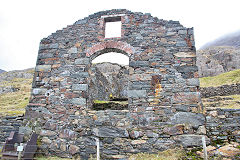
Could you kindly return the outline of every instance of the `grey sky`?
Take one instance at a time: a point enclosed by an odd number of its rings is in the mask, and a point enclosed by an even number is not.
[[[122,0],[118,1],[108,0],[98,0],[94,1],[90,0],[86,1],[76,0],[0,0],[0,68],[9,71],[29,68],[35,66],[39,43],[42,38],[46,37],[57,30],[64,28],[68,25],[72,24],[76,21],[96,12],[109,9],[124,8],[136,12],[150,13],[154,16],[160,19],[171,20],[178,20],[183,25],[187,27],[194,27],[196,47],[198,48],[204,44],[220,36],[240,29],[239,12],[240,0],[156,0]]]

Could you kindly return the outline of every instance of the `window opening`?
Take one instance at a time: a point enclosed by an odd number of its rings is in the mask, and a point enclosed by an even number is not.
[[[121,28],[122,24],[121,21],[121,17],[119,16],[117,17],[109,17],[104,19],[105,21],[105,38],[108,38],[121,37]]]
[[[107,62],[112,63],[116,63],[120,65],[127,66],[129,65],[129,57],[125,55],[124,55],[121,53],[113,52],[109,52],[111,53],[106,53],[96,57],[96,58],[92,60],[92,62],[93,64]]]
[[[92,64],[90,69],[90,73],[89,92],[90,93],[89,97],[92,109],[97,110],[104,110],[108,109],[115,110],[121,110],[128,109],[128,98],[127,91],[128,93],[129,70],[129,57],[121,53],[111,52],[110,53],[106,53],[99,56],[92,60]]]

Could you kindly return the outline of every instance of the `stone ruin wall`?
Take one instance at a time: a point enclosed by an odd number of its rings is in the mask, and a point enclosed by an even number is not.
[[[1,116],[0,119],[0,148],[2,147],[6,139],[9,135],[11,131],[19,131],[19,126],[20,128],[23,124],[23,121],[24,117],[22,116]]]
[[[32,128],[41,135],[41,149],[50,154],[68,157],[79,155],[84,159],[96,153],[95,137],[99,137],[102,156],[106,158],[123,157],[128,154],[134,154],[140,152],[147,152],[151,153],[180,145],[191,147],[201,145],[201,135],[206,134],[205,127],[205,118],[202,111],[199,89],[198,70],[196,64],[196,53],[194,44],[193,29],[183,27],[178,21],[167,21],[153,17],[149,14],[137,13],[126,10],[110,10],[96,13],[62,29],[41,40],[32,89],[32,93],[30,102],[26,109],[26,125]],[[91,99],[89,99],[89,86],[90,80],[89,72],[92,60],[100,54],[115,51],[129,56],[129,66],[134,69],[129,73],[128,94],[128,110],[112,110],[96,111],[91,109]],[[121,37],[111,38],[104,38],[105,22],[119,20],[122,22]]]
[[[211,138],[211,142],[214,144],[215,143],[232,142],[236,142],[240,143],[240,109],[223,109],[217,108],[211,107],[213,108],[207,108],[206,115],[206,122],[207,136]]]
[[[204,87],[200,88],[201,96],[203,98],[205,98],[217,96],[224,96],[231,95],[240,94],[240,83],[235,83],[237,84],[225,85],[214,87]]]

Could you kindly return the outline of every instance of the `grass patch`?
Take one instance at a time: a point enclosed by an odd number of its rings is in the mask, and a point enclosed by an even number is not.
[[[236,70],[220,74],[216,76],[210,77],[206,77],[200,78],[200,87],[215,87],[223,85],[227,85],[236,83],[240,83],[240,69]]]
[[[105,104],[114,103],[122,105],[127,105],[128,103],[128,101],[104,101],[98,100],[94,100],[93,103],[96,104]]]
[[[34,159],[39,160],[70,160],[70,158],[62,158],[54,156],[55,157],[50,156],[52,157],[46,157],[42,156],[44,157],[37,157]]]
[[[228,96],[218,96],[206,98],[202,98],[203,105],[206,107],[213,107],[227,109],[239,109],[240,107],[240,95],[230,95]]]
[[[196,160],[203,160],[195,153],[200,150],[199,148],[190,150],[184,150],[181,148],[176,148],[174,149],[170,149],[163,151],[156,153],[158,154],[140,153],[132,155],[127,159],[132,160],[189,160],[187,159]],[[69,160],[71,159],[80,160],[80,157],[66,158],[62,158],[55,156],[49,156],[51,157],[44,156],[40,156],[40,155],[36,157],[33,159],[40,160]],[[91,154],[89,160],[95,160],[97,159],[92,156]]]
[[[110,103],[110,101],[104,101],[98,100],[94,100],[93,103],[98,104],[103,104]]]
[[[95,110],[123,110],[128,109],[128,101],[106,101],[94,100],[93,102],[92,109]]]
[[[135,155],[130,156],[129,159],[130,160],[176,160],[183,159],[186,154],[185,153],[182,149],[171,149],[164,151],[160,152],[157,154],[140,153],[139,153]]]
[[[15,78],[10,81],[4,81],[0,83],[0,87],[12,86],[13,87],[19,89],[15,92],[12,92],[0,94],[0,116],[6,116],[21,115],[25,113],[25,106],[28,104],[31,91],[32,81],[32,79],[16,78]]]

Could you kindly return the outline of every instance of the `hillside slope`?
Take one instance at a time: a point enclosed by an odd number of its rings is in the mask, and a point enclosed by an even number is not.
[[[219,74],[237,69],[240,69],[240,31],[236,31],[238,32],[231,33],[223,36],[215,40],[204,45],[201,49],[197,51],[197,65],[199,69],[199,73],[200,77],[215,76]]]
[[[0,118],[1,116],[10,115],[8,116],[15,115],[20,115],[24,113],[25,111],[25,107],[28,103],[30,95],[32,82],[33,74],[34,70],[32,69],[25,69],[27,70],[15,71],[5,72],[0,74]]]
[[[6,71],[4,71],[4,70],[0,69],[0,74]]]
[[[202,48],[201,46],[201,49],[205,49],[210,47],[219,46],[229,46],[236,47],[236,48],[240,47],[240,30],[232,33],[230,33],[226,35],[222,36],[219,38],[211,42],[206,43]]]
[[[216,76],[210,77],[206,77],[200,78],[200,87],[215,87],[223,85],[229,85],[237,83],[240,83],[240,69],[236,70],[220,74]]]
[[[212,108],[210,107],[217,108],[222,108],[235,109],[239,109],[240,107],[240,95],[238,94],[230,94],[228,93],[232,93],[237,90],[233,88],[228,89],[225,85],[229,85],[233,84],[240,83],[240,69],[236,70],[220,74],[216,76],[210,77],[206,77],[200,78],[200,85],[202,94],[204,92],[204,88],[208,90],[207,91],[215,94],[217,96],[206,97],[208,98],[202,98],[203,105],[207,108]],[[223,92],[228,94],[226,95],[219,96],[219,93],[223,93],[220,91],[225,91]],[[224,87],[223,90],[220,90],[221,87]],[[212,87],[216,87],[217,88],[212,88]]]
[[[240,48],[233,47],[227,46],[218,46],[216,47],[212,47],[197,51],[197,64],[199,71],[199,76],[202,77],[215,76],[222,73],[231,71],[236,69],[240,69]]]

